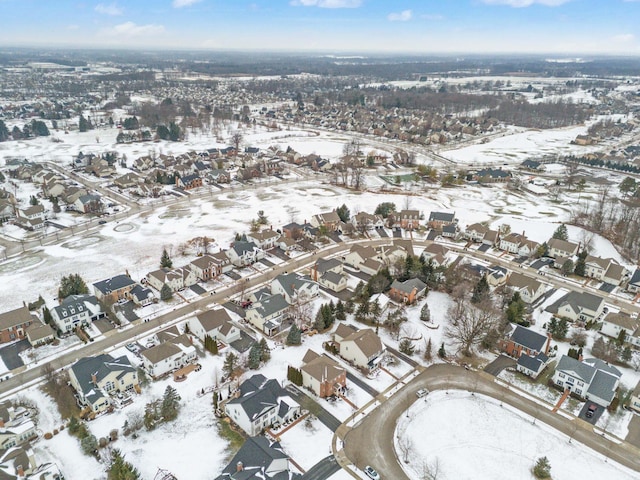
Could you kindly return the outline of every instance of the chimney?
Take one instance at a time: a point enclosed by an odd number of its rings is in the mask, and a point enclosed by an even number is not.
[[[0,428],[4,428],[5,425],[4,420],[1,416],[0,418]]]
[[[236,471],[239,472],[243,471],[243,463],[240,461],[239,461],[236,466]]]
[[[547,340],[544,353],[548,356],[551,344],[551,341],[552,337],[551,333],[547,333]]]
[[[23,469],[22,465],[18,465],[16,469],[17,471],[17,476],[20,478],[24,477],[25,475],[24,469]]]
[[[95,385],[97,384],[97,378],[95,373],[92,373],[91,376],[92,383]]]

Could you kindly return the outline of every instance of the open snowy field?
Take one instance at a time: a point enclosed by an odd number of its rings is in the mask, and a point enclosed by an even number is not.
[[[605,458],[576,442],[569,443],[566,436],[538,421],[534,425],[531,418],[525,417],[518,411],[507,406],[500,406],[498,401],[479,395],[472,396],[469,392],[451,391],[447,394],[443,392],[433,392],[422,401],[418,401],[410,408],[408,417],[401,415],[396,431],[401,440],[395,440],[398,458],[403,458],[398,442],[410,444],[409,463],[403,464],[408,475],[415,480],[424,478],[424,464],[433,469],[438,464],[438,479],[468,479],[483,480],[506,479],[532,479],[531,470],[538,458],[545,456],[550,460],[552,479],[559,480],[609,478],[619,480],[637,479],[637,474]]]

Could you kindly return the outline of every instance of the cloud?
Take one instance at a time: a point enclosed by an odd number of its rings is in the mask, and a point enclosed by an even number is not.
[[[313,6],[321,8],[356,8],[362,6],[362,0],[291,0],[289,5],[296,6],[304,6],[306,7]]]
[[[397,13],[390,13],[387,17],[389,21],[408,21],[412,18],[413,14],[412,15],[412,10],[404,10],[404,11]]]
[[[172,4],[174,8],[181,8],[193,5],[194,4],[198,3],[202,0],[173,0]]]
[[[116,3],[104,4],[101,3],[96,6],[94,10],[98,13],[107,15],[116,16],[122,15],[123,11],[122,8],[118,7]]]
[[[106,34],[110,36],[131,38],[136,37],[151,36],[163,33],[165,29],[163,25],[148,24],[146,25],[138,25],[133,22],[129,21],[117,25],[105,31]]]
[[[633,34],[627,33],[629,34],[620,34],[613,37],[612,40],[619,43],[627,43],[631,42],[635,40],[635,35]]]
[[[535,4],[552,7],[559,6],[569,2],[573,0],[482,0],[483,3],[490,5],[501,5],[510,6],[516,8],[528,7]]]
[[[420,18],[431,21],[436,21],[443,20],[444,18],[444,16],[440,14],[423,14],[419,16],[421,17]]]

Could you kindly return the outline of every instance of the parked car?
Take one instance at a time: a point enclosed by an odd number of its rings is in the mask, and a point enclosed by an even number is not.
[[[97,223],[101,224],[105,224],[108,222],[105,220],[101,220]]]
[[[588,407],[586,414],[585,414],[587,418],[592,418],[597,410],[597,405],[593,403],[591,403]]]
[[[380,480],[380,476],[376,470],[371,467],[372,466],[367,465],[364,469],[365,474],[373,480]]]
[[[416,393],[417,397],[421,398],[429,394],[429,390],[425,388],[421,388],[423,389],[419,389]]]
[[[140,348],[137,344],[133,343],[128,343],[125,348],[131,352],[135,354],[137,354],[140,350]]]

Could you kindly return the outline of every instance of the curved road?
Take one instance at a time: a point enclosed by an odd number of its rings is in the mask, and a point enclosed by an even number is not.
[[[547,424],[570,438],[586,445],[601,454],[635,471],[640,471],[640,450],[625,442],[617,444],[593,432],[592,426],[579,419],[570,420],[506,388],[480,373],[468,371],[461,367],[447,364],[439,364],[428,367],[408,384],[361,420],[354,428],[350,428],[343,423],[335,434],[344,442],[344,450],[335,454],[342,465],[352,463],[361,469],[368,464],[377,469],[383,479],[410,480],[400,465],[394,447],[394,437],[397,420],[417,398],[416,391],[421,388],[426,387],[430,390],[460,389],[469,390],[495,398],[518,409],[534,418]]]

